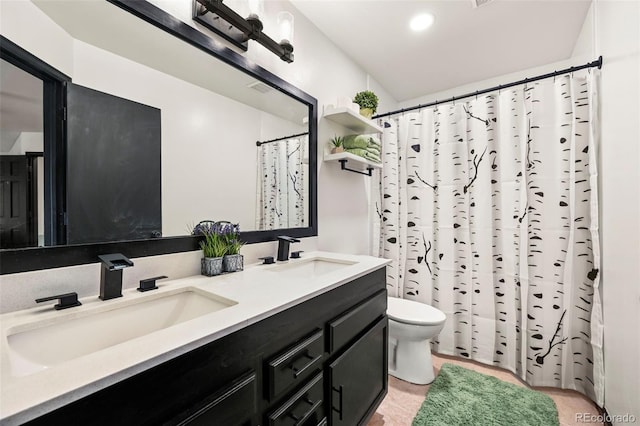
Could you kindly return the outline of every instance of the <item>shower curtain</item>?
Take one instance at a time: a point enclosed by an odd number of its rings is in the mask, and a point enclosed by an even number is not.
[[[599,290],[599,255],[596,146],[596,88],[594,72],[576,76],[567,75],[463,102],[443,105],[391,119],[382,119],[384,164],[381,176],[381,193],[377,206],[380,222],[380,255],[394,261],[388,268],[389,295],[416,300],[435,306],[447,314],[445,328],[432,343],[434,351],[454,355],[509,369],[531,385],[576,389],[603,406],[602,313]]]
[[[307,144],[307,136],[299,138],[295,138],[263,144],[258,147],[257,199],[256,204],[256,229],[261,230],[284,228],[302,227],[306,226],[307,210]]]

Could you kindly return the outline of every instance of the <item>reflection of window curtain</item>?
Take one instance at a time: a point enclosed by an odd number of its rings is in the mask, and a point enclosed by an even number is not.
[[[256,227],[260,230],[300,227],[308,226],[306,221],[307,213],[307,137],[302,137],[264,144],[258,147],[258,166],[256,216]]]
[[[602,321],[599,285],[596,118],[596,85],[593,72],[585,76],[565,76],[465,102],[444,105],[384,121],[381,214],[382,255],[393,260],[387,269],[389,294],[430,304],[448,314],[445,327],[432,343],[434,351],[466,358],[511,370],[530,385],[575,389],[603,405]]]

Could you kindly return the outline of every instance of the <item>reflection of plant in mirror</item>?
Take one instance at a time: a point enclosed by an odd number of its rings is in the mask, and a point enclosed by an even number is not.
[[[377,96],[374,92],[368,90],[362,91],[357,93],[354,98],[354,102],[358,104],[362,110],[367,108],[371,109],[374,114],[376,112],[379,100]]]
[[[239,224],[234,224],[228,223],[224,225],[223,233],[227,246],[227,250],[226,254],[229,255],[239,254],[240,249],[244,244],[244,242],[240,240],[240,231]]]

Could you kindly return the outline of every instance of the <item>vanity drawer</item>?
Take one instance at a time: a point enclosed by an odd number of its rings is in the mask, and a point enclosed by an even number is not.
[[[269,396],[270,400],[280,394],[292,385],[301,383],[316,370],[322,368],[322,359],[324,350],[323,339],[323,331],[318,329],[313,333],[275,357],[268,362],[267,369]]]
[[[378,292],[366,300],[340,316],[328,323],[328,352],[331,353],[338,350],[358,335],[364,329],[378,318],[385,314],[387,306],[387,293],[386,289]]]
[[[246,426],[254,424],[252,420],[255,414],[257,406],[257,380],[255,372],[250,372],[237,379],[200,404],[189,410],[167,424],[179,426],[207,426],[214,425],[237,426]]]
[[[268,415],[268,426],[315,426],[321,424],[324,419],[323,388],[323,383],[322,372],[313,378],[299,391],[275,410]]]

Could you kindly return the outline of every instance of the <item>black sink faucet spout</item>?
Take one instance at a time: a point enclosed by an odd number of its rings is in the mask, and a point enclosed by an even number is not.
[[[122,296],[122,283],[123,269],[135,265],[132,261],[120,253],[115,253],[97,256],[101,262],[100,291],[99,298],[102,300],[107,300],[120,297]]]
[[[300,242],[300,240],[287,236],[278,236],[278,246],[277,261],[287,261],[289,258],[289,249],[290,243],[296,243]]]

